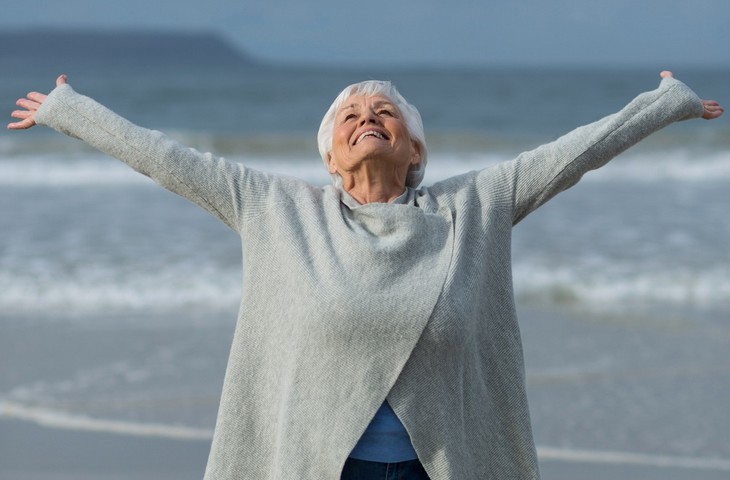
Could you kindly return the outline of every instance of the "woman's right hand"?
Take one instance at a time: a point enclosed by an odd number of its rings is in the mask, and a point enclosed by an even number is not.
[[[11,117],[20,119],[21,121],[8,124],[7,128],[11,130],[17,130],[28,129],[36,125],[35,118],[35,113],[45,100],[47,95],[36,92],[29,92],[26,98],[21,98],[15,104],[25,110],[16,110],[11,113]],[[56,79],[56,87],[67,83],[67,76],[63,74]]]

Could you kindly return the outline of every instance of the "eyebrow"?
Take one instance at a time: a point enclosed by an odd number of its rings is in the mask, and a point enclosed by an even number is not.
[[[395,103],[391,101],[383,99],[384,100],[378,100],[373,103],[373,106],[377,108],[378,107],[382,107],[380,106],[386,105],[390,106],[394,108],[397,108]],[[354,109],[360,105],[357,104],[350,104],[339,109],[338,113],[340,113],[346,110],[353,109]]]
[[[395,107],[396,105],[392,101],[388,100],[378,100],[374,102],[374,106],[378,106],[387,105]]]

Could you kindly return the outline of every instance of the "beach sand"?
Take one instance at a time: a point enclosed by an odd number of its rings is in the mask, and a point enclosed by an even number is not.
[[[677,479],[710,480],[730,478],[730,465],[727,454],[727,356],[729,337],[724,320],[700,317],[648,319],[603,317],[598,315],[523,309],[521,315],[534,429],[544,480],[614,479],[629,480]],[[201,430],[212,428],[216,396],[224,369],[230,326],[222,323],[192,330],[188,321],[183,328],[159,319],[156,327],[108,321],[97,328],[71,322],[41,323],[20,319],[6,319],[0,323],[0,365],[13,365],[13,369],[0,369],[0,383],[7,391],[18,385],[58,386],[55,377],[63,381],[76,378],[76,370],[125,362],[134,367],[156,368],[156,348],[178,346],[174,364],[184,366],[183,384],[192,383],[203,401],[149,403],[149,421],[181,426],[179,419],[198,419],[189,425]],[[75,422],[75,429],[43,426],[43,415],[32,414],[26,417],[8,413],[0,418],[0,480],[101,480],[202,479],[211,441],[159,436],[151,436],[84,430],[85,422]],[[184,359],[209,357],[214,352],[216,358],[199,372]],[[76,412],[104,418],[116,413],[109,404],[107,409]],[[168,386],[162,393],[170,399],[178,390]],[[97,391],[80,389],[81,394],[98,395]],[[51,397],[60,397],[62,391],[51,390]],[[158,395],[152,391],[141,399]],[[185,343],[192,336],[196,344]],[[144,416],[146,410],[132,411]],[[166,381],[164,376],[150,379]]]
[[[209,441],[130,436],[105,433],[77,431],[47,428],[23,421],[1,419],[0,424],[0,480],[168,480],[190,480],[202,478],[210,445]],[[728,479],[728,472],[677,468],[540,460],[543,480],[712,480]]]

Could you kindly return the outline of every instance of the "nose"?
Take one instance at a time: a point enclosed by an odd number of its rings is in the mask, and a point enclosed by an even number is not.
[[[360,126],[362,126],[371,123],[380,125],[380,116],[376,115],[374,111],[370,109],[365,109],[361,115],[360,122]]]

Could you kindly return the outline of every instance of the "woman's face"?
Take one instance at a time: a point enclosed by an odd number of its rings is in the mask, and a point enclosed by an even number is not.
[[[333,130],[333,142],[328,163],[330,173],[339,173],[343,175],[357,170],[367,163],[372,167],[393,171],[394,175],[405,177],[410,166],[420,162],[419,148],[417,143],[411,138],[401,112],[389,98],[381,95],[370,96],[352,95],[345,100],[336,114]]]

